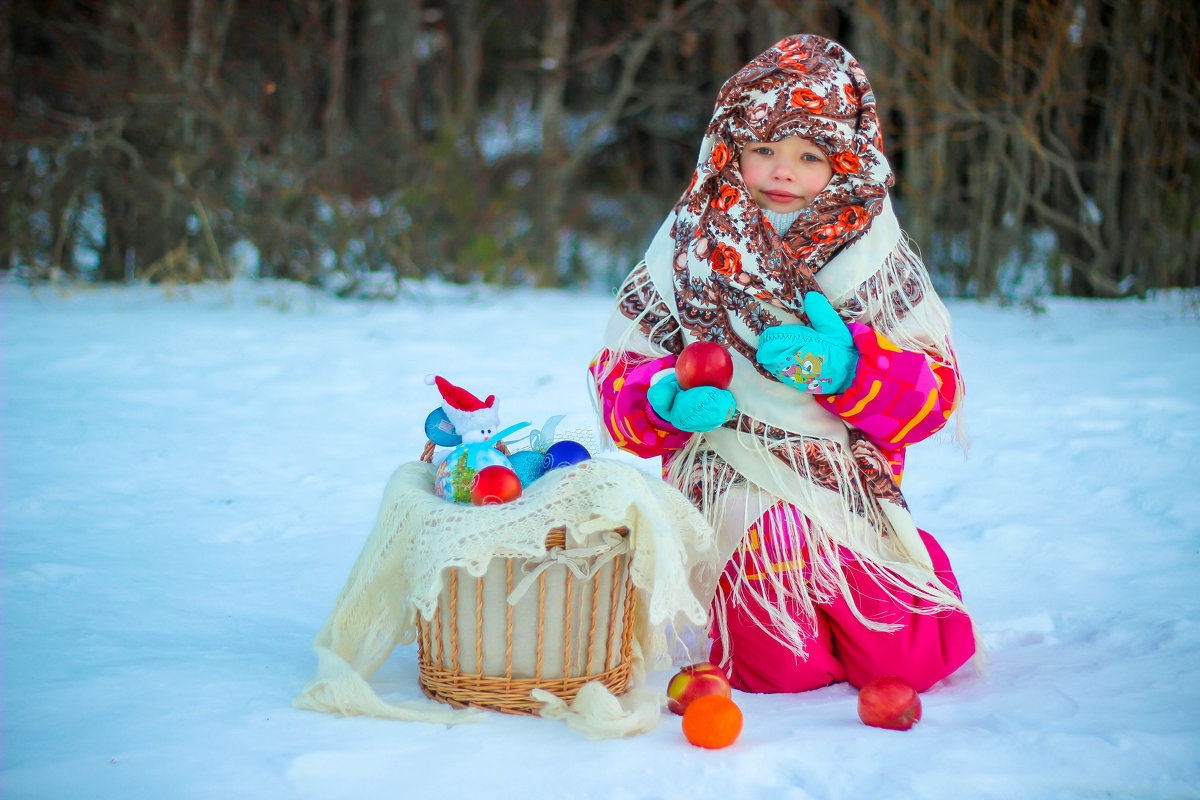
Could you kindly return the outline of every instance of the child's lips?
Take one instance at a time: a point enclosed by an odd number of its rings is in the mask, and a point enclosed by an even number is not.
[[[800,199],[798,195],[783,191],[768,191],[763,194],[774,202],[785,204]]]

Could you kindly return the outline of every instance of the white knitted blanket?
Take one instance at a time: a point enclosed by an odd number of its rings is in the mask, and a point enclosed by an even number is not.
[[[533,483],[518,501],[480,507],[445,502],[433,492],[434,471],[420,461],[398,467],[386,486],[377,521],[314,645],[319,660],[316,678],[293,700],[295,707],[326,712],[447,723],[477,719],[479,712],[458,710],[425,700],[397,703],[382,700],[368,681],[398,645],[414,642],[416,614],[432,619],[447,567],[460,567],[475,576],[483,575],[493,557],[540,557],[550,528],[565,527],[567,548],[583,545],[598,532],[623,527],[629,530],[632,581],[638,593],[632,691],[615,699],[600,683],[587,684],[571,707],[538,693],[547,703],[542,715],[559,718],[591,737],[623,736],[648,730],[658,723],[664,696],[643,687],[645,671],[668,664],[667,627],[705,624],[708,611],[694,588],[709,581],[717,559],[714,533],[701,514],[674,487],[627,464],[607,459],[592,459],[570,468],[555,470]]]

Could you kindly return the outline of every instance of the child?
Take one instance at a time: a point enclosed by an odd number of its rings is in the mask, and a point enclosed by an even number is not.
[[[932,536],[916,529],[899,488],[906,447],[942,429],[962,394],[945,308],[896,221],[887,192],[894,178],[884,154],[873,92],[859,64],[838,43],[803,34],[780,41],[732,77],[720,91],[691,183],[622,287],[603,348],[591,367],[606,428],[618,446],[641,457],[663,456],[665,478],[690,496],[718,532],[720,562],[697,570],[694,587],[712,600],[711,651],[688,656],[722,665],[735,688],[755,692],[799,692],[846,679],[856,687],[885,674],[900,675],[921,692],[962,665],[976,649],[972,628],[947,558]],[[728,391],[706,386],[681,391],[672,369],[683,346],[696,340],[718,341],[734,358],[734,377]]]

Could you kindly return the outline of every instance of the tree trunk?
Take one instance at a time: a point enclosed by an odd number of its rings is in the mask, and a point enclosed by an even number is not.
[[[0,0],[0,140],[5,140],[12,123],[15,78],[13,66],[14,59],[13,38],[13,7],[12,0]]]
[[[388,161],[404,160],[417,143],[418,120],[413,95],[416,72],[414,47],[419,29],[421,8],[418,0],[364,0],[362,44],[362,67],[359,71],[357,95],[362,99],[354,109],[355,128],[371,149],[385,155]]]
[[[558,264],[558,235],[571,178],[563,169],[567,160],[565,95],[567,82],[567,60],[569,52],[571,20],[575,9],[575,0],[551,0],[543,5],[546,13],[539,53],[541,74],[539,84],[538,110],[541,122],[542,144],[539,160],[537,187],[540,196],[536,204],[536,269],[549,282],[554,282]]]
[[[345,134],[345,109],[344,88],[346,69],[348,34],[348,0],[333,0],[333,15],[331,39],[328,57],[328,87],[326,104],[322,116],[324,139],[324,154],[327,159],[336,159],[343,149]]]

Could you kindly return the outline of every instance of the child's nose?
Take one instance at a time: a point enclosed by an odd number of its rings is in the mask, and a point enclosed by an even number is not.
[[[791,165],[782,160],[774,164],[773,175],[776,179],[790,181],[795,179],[795,171]]]

